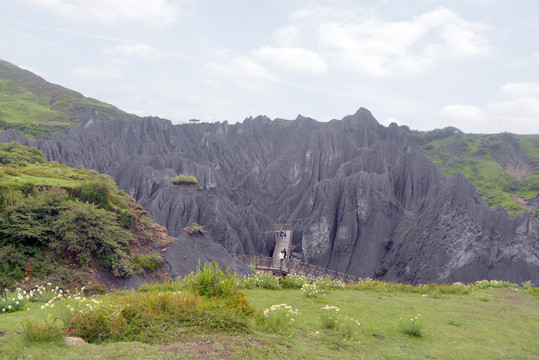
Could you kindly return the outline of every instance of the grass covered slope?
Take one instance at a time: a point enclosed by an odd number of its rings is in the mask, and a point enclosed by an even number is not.
[[[148,358],[171,359],[280,359],[531,359],[539,356],[539,344],[535,336],[539,331],[539,311],[538,289],[528,284],[518,285],[495,281],[483,281],[470,285],[423,285],[418,287],[368,280],[349,286],[326,279],[313,282],[296,276],[279,279],[267,274],[256,274],[244,279],[224,273],[215,264],[208,264],[181,281],[145,285],[137,291],[118,291],[91,298],[79,293],[71,295],[64,293],[58,297],[59,290],[51,291],[44,295],[34,292],[23,298],[24,305],[20,312],[0,312],[0,358],[73,359],[143,359]],[[70,346],[64,344],[65,335],[79,336],[90,343],[82,345]]]
[[[120,278],[129,276],[136,272],[158,269],[164,261],[154,248],[158,248],[158,240],[168,241],[161,228],[153,222],[151,216],[128,195],[118,190],[112,178],[92,170],[70,168],[64,165],[46,162],[41,152],[15,143],[0,145],[0,290],[22,284],[43,281],[52,281],[62,286],[75,286],[100,280],[96,278],[98,272],[102,271]]]
[[[94,99],[85,97],[79,93],[48,82],[36,75],[20,68],[8,62],[0,60],[0,130],[15,129],[30,137],[50,133],[56,131],[65,132],[71,127],[77,125],[80,121],[77,115],[83,112],[91,112],[102,115],[110,119],[120,119],[124,120],[136,117],[120,110],[113,106]]]
[[[535,216],[539,219],[539,211],[528,202],[539,195],[539,135],[516,135],[507,133],[486,135],[474,134],[466,134],[455,128],[449,127],[444,129],[439,129],[428,132],[410,131],[410,133],[417,141],[421,150],[439,166],[445,176],[449,177],[456,172],[460,172],[475,185],[480,195],[493,207],[500,205],[507,209],[513,217],[525,211],[535,211]]]

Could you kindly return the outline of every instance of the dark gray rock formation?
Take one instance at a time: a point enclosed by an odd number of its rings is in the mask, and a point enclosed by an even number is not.
[[[98,170],[114,177],[119,187],[131,195],[149,211],[157,222],[167,227],[171,236],[181,236],[183,227],[195,222],[206,226],[208,237],[232,253],[270,255],[274,246],[271,223],[292,223],[294,227],[292,255],[310,263],[364,277],[378,276],[390,280],[415,283],[460,281],[467,282],[484,279],[539,282],[539,222],[528,213],[512,220],[502,208],[490,209],[473,187],[461,174],[447,180],[435,165],[417,151],[413,140],[395,124],[381,127],[368,110],[360,109],[356,114],[324,124],[301,116],[293,121],[258,116],[233,125],[227,123],[174,125],[165,120],[153,118],[139,119],[126,122],[89,119],[66,135],[53,134],[30,141],[11,131],[0,132],[0,142],[15,141],[40,148],[49,160]],[[171,184],[172,178],[179,173],[194,175],[200,186],[177,186]],[[179,246],[167,261],[172,264],[190,251]]]

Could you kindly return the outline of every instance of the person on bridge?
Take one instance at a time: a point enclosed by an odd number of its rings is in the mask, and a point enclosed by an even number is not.
[[[282,253],[283,251],[283,259],[286,259],[287,252],[286,249],[283,249]]]
[[[283,234],[283,238],[286,239],[286,231],[284,231]]]
[[[284,260],[286,251],[284,249],[279,253],[280,263],[280,267],[282,270],[283,260]]]

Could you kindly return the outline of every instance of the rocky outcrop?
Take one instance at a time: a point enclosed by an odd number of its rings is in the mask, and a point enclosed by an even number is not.
[[[415,141],[395,124],[385,127],[379,124],[368,110],[360,109],[356,114],[324,124],[301,116],[293,121],[258,116],[233,125],[227,123],[174,125],[165,120],[155,118],[137,119],[127,122],[89,119],[65,135],[53,134],[30,141],[11,131],[0,132],[0,141],[17,141],[40,148],[49,160],[95,169],[113,176],[120,187],[132,196],[149,211],[157,222],[167,227],[172,236],[181,236],[183,227],[195,222],[205,225],[208,237],[231,253],[270,255],[275,244],[271,228],[272,223],[293,223],[292,255],[305,261],[350,274],[410,282],[467,282],[484,279],[539,282],[539,222],[527,213],[512,220],[502,208],[490,209],[473,187],[461,174],[447,180],[435,165],[416,150]],[[200,186],[179,186],[171,184],[172,177],[180,173],[195,175]],[[173,257],[182,259],[182,251],[180,246]]]

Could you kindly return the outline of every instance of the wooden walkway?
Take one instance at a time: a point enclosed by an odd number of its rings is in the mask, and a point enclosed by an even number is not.
[[[281,269],[281,263],[280,254],[283,250],[286,250],[286,259],[290,258],[291,240],[293,235],[292,224],[275,224],[273,227],[273,231],[276,235],[276,244],[273,255],[272,260],[272,267],[277,269]],[[284,233],[284,236],[281,236],[281,233]]]
[[[258,270],[267,271],[271,271],[272,273],[282,275],[291,274],[303,276],[315,280],[325,278],[342,281],[348,284],[356,283],[363,280],[359,277],[347,274],[310,264],[294,259],[285,259],[282,266],[275,266],[275,262],[274,257],[266,257],[235,254],[230,255],[248,265],[253,267]]]
[[[269,271],[276,275],[283,275],[291,274],[303,276],[315,280],[325,278],[342,281],[348,284],[360,282],[361,278],[314,265],[290,258],[291,252],[291,245],[293,233],[293,229],[291,224],[273,224],[273,231],[276,236],[276,245],[272,257],[266,257],[235,254],[231,254],[231,256],[258,270]],[[282,262],[279,255],[284,248],[286,251],[286,257]],[[286,236],[280,236],[284,232]]]

